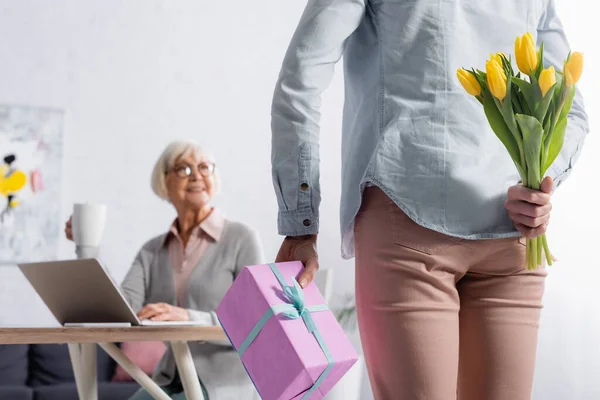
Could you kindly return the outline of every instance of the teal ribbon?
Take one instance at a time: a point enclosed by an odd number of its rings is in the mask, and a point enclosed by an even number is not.
[[[334,365],[334,360],[326,344],[311,315],[312,312],[326,311],[328,308],[326,304],[306,307],[303,289],[294,278],[293,286],[287,285],[285,279],[274,263],[268,265],[276,277],[282,288],[285,296],[289,299],[290,303],[281,304],[270,307],[263,315],[256,324],[239,347],[237,351],[241,359],[245,352],[263,328],[269,319],[275,315],[281,314],[290,319],[295,319],[302,318],[309,332],[313,334],[326,357],[328,363],[326,368],[308,391],[302,397],[303,400],[307,399],[315,392],[325,379],[332,369]]]

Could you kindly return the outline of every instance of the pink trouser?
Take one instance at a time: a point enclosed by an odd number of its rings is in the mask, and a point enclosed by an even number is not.
[[[539,323],[546,270],[527,271],[525,267],[525,245],[522,239],[466,240],[452,237],[424,228],[410,220],[379,188],[366,188],[362,207],[356,219],[355,228],[357,314],[365,357],[375,400],[527,400],[531,398]]]

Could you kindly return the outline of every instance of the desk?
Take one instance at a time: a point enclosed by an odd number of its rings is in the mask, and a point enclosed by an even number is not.
[[[203,400],[202,392],[187,342],[196,341],[227,340],[221,327],[169,326],[148,326],[146,327],[114,328],[0,328],[0,344],[32,344],[53,343],[68,344],[72,364],[80,400],[97,400],[96,355],[96,345],[100,346],[106,352],[120,365],[151,395],[158,400],[171,400],[161,388],[137,366],[131,362],[115,343],[130,341],[161,341],[170,342],[176,361],[181,380],[188,400]]]

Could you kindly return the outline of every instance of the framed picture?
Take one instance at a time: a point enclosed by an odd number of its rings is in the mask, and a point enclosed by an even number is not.
[[[14,265],[15,263],[53,259],[57,257],[60,234],[60,207],[62,164],[63,130],[63,111],[54,109],[23,106],[0,105],[0,265]]]

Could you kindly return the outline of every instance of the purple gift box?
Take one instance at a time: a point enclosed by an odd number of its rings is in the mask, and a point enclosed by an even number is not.
[[[328,308],[316,285],[312,282],[303,290],[295,280],[304,267],[300,261],[244,267],[215,311],[232,344],[237,351],[250,377],[263,400],[322,399],[353,365],[359,357],[332,312]]]

